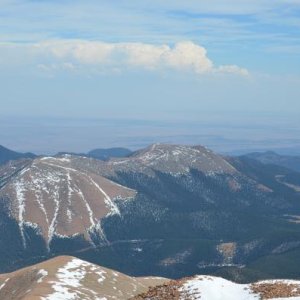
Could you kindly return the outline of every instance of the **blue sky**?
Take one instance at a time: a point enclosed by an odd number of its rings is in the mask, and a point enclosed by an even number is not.
[[[0,117],[19,117],[26,118],[44,117],[116,119],[184,121],[201,122],[211,115],[211,121],[231,119],[237,127],[241,125],[240,115],[251,115],[251,122],[255,122],[263,115],[273,116],[267,120],[275,125],[278,116],[293,120],[293,126],[298,126],[297,115],[300,109],[300,0],[238,0],[187,1],[167,0],[162,1],[130,0],[119,1],[83,0],[0,0],[0,70],[1,106]]]

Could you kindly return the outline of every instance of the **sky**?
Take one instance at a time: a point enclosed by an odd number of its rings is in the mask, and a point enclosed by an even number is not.
[[[0,133],[0,143],[18,150],[29,150],[39,152],[53,152],[61,150],[83,151],[91,147],[109,147],[120,143],[131,148],[140,147],[157,140],[164,142],[203,143],[219,151],[231,151],[252,146],[256,149],[280,146],[280,140],[288,148],[300,150],[300,100],[300,0],[213,0],[209,1],[145,0],[104,1],[94,0],[0,0],[0,124],[3,129]],[[233,147],[227,147],[234,137]],[[91,137],[87,140],[87,130]],[[53,138],[49,145],[49,135]],[[140,123],[148,122],[146,127]]]

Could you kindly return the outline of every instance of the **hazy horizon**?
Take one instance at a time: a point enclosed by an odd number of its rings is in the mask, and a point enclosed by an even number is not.
[[[251,123],[252,115],[242,115],[238,118],[233,118],[227,115],[210,114],[208,118],[204,116],[199,120],[176,120],[114,119],[61,118],[39,117],[34,118],[0,117],[0,125],[2,129],[1,144],[14,150],[25,152],[29,151],[39,154],[54,154],[61,151],[83,153],[96,148],[124,147],[135,150],[145,147],[153,143],[190,144],[201,144],[221,153],[240,153],[271,150],[286,154],[300,154],[300,129],[297,118],[278,116],[275,122],[270,123],[272,116],[256,114],[256,123]]]
[[[124,146],[135,149],[153,142],[203,144],[217,151],[224,152],[265,149],[299,153],[300,103],[300,43],[299,28],[300,1],[257,1],[217,0],[211,3],[195,1],[118,1],[114,2],[89,0],[61,1],[5,0],[0,2],[0,72],[1,104],[0,121],[1,127],[0,144],[21,151],[33,151],[39,153],[54,153],[58,151],[84,151],[100,147]]]

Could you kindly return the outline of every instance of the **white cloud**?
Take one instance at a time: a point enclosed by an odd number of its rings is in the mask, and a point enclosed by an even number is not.
[[[191,42],[179,42],[174,48],[169,50],[165,55],[165,62],[172,67],[182,69],[186,68],[190,68],[197,73],[203,73],[211,71],[213,68],[213,64],[211,60],[207,56],[206,49],[202,47]]]
[[[56,1],[48,0],[39,1],[23,0],[0,0],[0,9],[1,13],[0,24],[1,31],[0,42],[12,42],[37,43],[42,40],[71,39],[116,42],[136,41],[141,43],[162,44],[168,44],[187,39],[206,46],[217,54],[221,48],[223,59],[230,59],[236,55],[243,64],[253,63],[251,68],[265,72],[273,72],[275,67],[279,73],[283,70],[277,62],[282,60],[279,49],[284,45],[294,45],[298,47],[300,43],[295,34],[300,29],[300,24],[297,18],[300,0],[216,0],[208,1],[186,0],[142,0],[107,1],[97,0]],[[295,69],[294,57],[288,59],[284,69],[288,71]],[[268,47],[277,47],[276,55],[265,57],[268,53]],[[76,49],[82,58],[87,47],[83,45],[83,49]],[[91,43],[86,56],[86,61],[90,61]],[[106,51],[102,46],[103,56],[106,57]],[[96,47],[97,57],[100,56],[98,47]]]
[[[244,75],[248,74],[247,70],[234,65],[230,65],[214,66],[213,62],[209,59],[205,48],[190,41],[185,41],[179,42],[172,47],[166,44],[160,45],[141,43],[108,43],[92,41],[77,40],[59,41],[47,41],[32,45],[32,50],[35,54],[49,57],[64,64],[68,63],[87,66],[95,66],[116,69],[139,68],[151,70],[161,70],[168,69],[180,71],[189,71],[196,74],[217,73],[230,73]]]
[[[249,74],[248,70],[244,68],[241,68],[236,65],[223,65],[219,67],[218,67],[217,71],[223,73],[229,73],[238,74],[246,76],[250,75]]]

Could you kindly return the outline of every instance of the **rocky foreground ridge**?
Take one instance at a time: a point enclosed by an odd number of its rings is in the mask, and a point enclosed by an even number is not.
[[[263,300],[268,299],[289,299],[300,300],[300,281],[284,280],[269,280],[248,284],[238,284],[221,278],[209,276],[194,276],[196,277],[186,278],[179,280],[174,280],[155,287],[150,287],[148,291],[132,298],[131,300],[167,300],[171,299],[178,300],[216,300],[220,299],[225,300],[252,300],[259,299]]]
[[[80,299],[91,300],[128,299],[138,294],[147,290],[149,286],[153,286],[166,282],[166,279],[153,277],[141,278],[130,277],[118,272],[83,261],[74,257],[66,256],[60,256],[38,264],[17,271],[12,273],[0,275],[0,300],[75,300]]]
[[[115,299],[120,300],[188,300],[234,300],[281,299],[300,300],[300,281],[284,280],[270,280],[247,284],[239,284],[217,277],[203,275],[174,280],[156,277],[133,277],[69,256],[60,256],[39,264],[16,271],[12,273],[0,275],[0,299],[7,300],[101,300]]]

